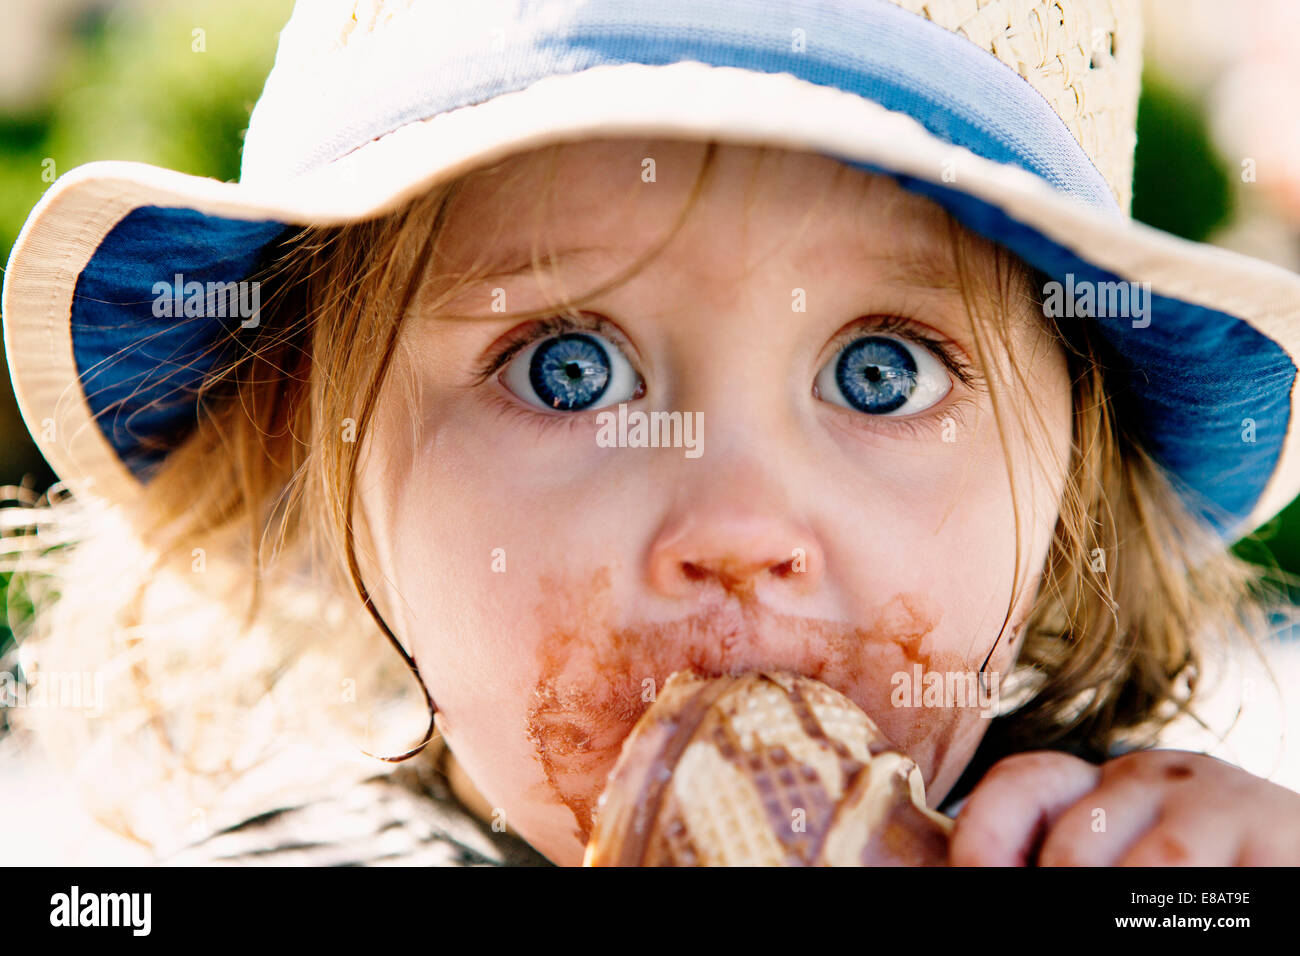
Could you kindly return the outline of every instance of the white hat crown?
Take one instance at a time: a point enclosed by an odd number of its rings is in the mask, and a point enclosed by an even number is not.
[[[616,25],[622,15],[613,3],[605,14],[590,0],[300,0],[282,34],[274,68],[251,120],[245,143],[244,182],[296,175],[335,158],[403,124],[428,118],[419,107],[444,80],[438,71],[463,70],[472,88],[474,72],[502,74],[513,40],[578,14]],[[855,9],[890,4],[926,19],[995,56],[1041,94],[1101,174],[1122,210],[1129,210],[1141,63],[1141,25],[1136,0],[843,0],[833,8],[837,17],[852,17]],[[755,35],[773,26],[772,4],[737,0],[695,0],[682,4],[658,0],[652,5],[630,4],[639,23],[691,16],[692,7],[705,19],[720,15]],[[781,4],[783,23],[800,23],[799,4]],[[390,101],[383,126],[375,127],[377,97]],[[340,84],[339,77],[356,76],[356,85]]]

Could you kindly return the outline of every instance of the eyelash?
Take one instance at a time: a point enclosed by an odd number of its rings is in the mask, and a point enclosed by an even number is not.
[[[923,331],[917,322],[897,315],[873,315],[853,322],[833,339],[829,349],[832,355],[854,340],[868,334],[890,334],[927,348],[958,381],[973,393],[984,394],[988,391],[984,378],[958,348]],[[978,403],[973,395],[955,397],[950,396],[935,406],[907,416],[873,416],[837,408],[831,410],[848,412],[851,418],[841,420],[850,423],[849,427],[886,433],[903,439],[932,438],[942,429],[945,418],[952,418],[955,423],[964,427],[966,423],[965,413]]]
[[[561,313],[528,323],[516,329],[481,361],[474,373],[472,387],[480,386],[498,372],[516,355],[538,340],[576,331],[596,332],[622,343],[623,337],[614,325],[600,316],[586,313]],[[926,333],[912,320],[896,315],[869,316],[853,323],[835,337],[831,345],[832,353],[865,334],[891,334],[927,348],[967,388],[977,392],[987,391],[983,378],[969,361],[952,345]],[[880,428],[910,437],[937,430],[943,420],[934,414],[935,409],[927,409],[913,416],[857,416],[865,427]],[[501,413],[517,414],[541,427],[554,424],[557,418],[566,418],[571,428],[576,426],[587,417],[579,412],[561,416],[540,414],[500,395],[496,395]],[[971,397],[961,397],[941,405],[945,413],[964,424],[964,410],[975,403]]]
[[[854,322],[832,341],[832,351],[836,352],[845,345],[865,334],[891,334],[928,348],[951,373],[966,387],[982,391],[983,380],[974,367],[958,349],[941,339],[929,335],[913,320],[894,315],[869,316]]]
[[[850,427],[888,433],[892,436],[908,439],[915,438],[931,439],[942,430],[944,418],[951,418],[955,424],[964,428],[966,424],[965,412],[976,405],[976,400],[970,396],[963,396],[930,409],[926,409],[911,416],[873,416],[844,409],[832,408],[836,413],[842,411],[852,415]]]
[[[508,421],[535,428],[539,437],[550,433],[553,428],[565,428],[571,432],[581,429],[589,430],[593,427],[591,418],[600,411],[608,411],[608,409],[577,411],[560,414],[550,413],[529,407],[505,394],[505,389],[488,391],[487,399],[495,413]]]
[[[563,313],[528,323],[511,332],[506,340],[485,357],[475,371],[472,386],[478,386],[485,382],[502,368],[517,354],[535,341],[575,331],[595,332],[611,338],[624,345],[623,339],[613,324],[599,316],[583,313]]]

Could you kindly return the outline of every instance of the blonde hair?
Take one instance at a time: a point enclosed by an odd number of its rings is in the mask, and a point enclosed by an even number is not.
[[[454,275],[436,269],[447,212],[464,179],[441,186],[381,218],[348,226],[306,229],[282,245],[259,278],[269,293],[255,337],[223,340],[218,370],[203,387],[197,426],[160,466],[138,506],[112,511],[53,490],[47,500],[25,506],[6,537],[15,594],[30,603],[31,613],[14,622],[26,671],[99,671],[114,690],[98,720],[59,709],[15,711],[14,727],[43,741],[87,781],[91,808],[107,826],[147,845],[166,848],[196,816],[207,824],[263,809],[290,790],[379,769],[360,749],[387,754],[420,743],[428,698],[412,662],[379,642],[395,639],[372,604],[358,568],[352,506],[357,464],[373,414],[389,381],[403,316],[430,274],[446,300],[474,274]],[[1264,571],[1236,557],[1189,509],[1171,480],[1119,420],[1106,381],[1112,358],[1086,322],[1071,329],[1049,328],[1065,349],[1072,382],[1073,434],[1066,486],[1037,597],[1023,629],[1021,704],[989,729],[990,753],[1052,746],[1101,758],[1118,746],[1142,746],[1195,699],[1206,640],[1263,637],[1278,606]],[[1013,351],[1006,312],[1034,303],[1035,277],[1018,259],[951,223],[952,244],[982,368],[997,350]],[[582,298],[596,296],[626,280],[664,247],[688,217],[715,157],[712,142],[675,227],[640,262]],[[981,243],[993,254],[995,276],[976,276],[970,260]],[[994,390],[994,409],[1005,449],[1010,422]],[[1008,477],[1015,495],[1016,477],[1008,452]]]

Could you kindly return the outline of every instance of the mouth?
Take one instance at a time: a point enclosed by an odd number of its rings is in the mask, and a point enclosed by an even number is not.
[[[900,595],[886,604],[866,627],[777,614],[752,606],[713,608],[675,622],[629,627],[610,626],[607,603],[587,600],[579,607],[564,599],[549,602],[539,654],[539,673],[527,717],[527,734],[549,789],[574,815],[574,837],[584,844],[590,835],[596,803],[627,736],[673,673],[684,671],[698,677],[738,676],[755,671],[783,671],[821,681],[850,699],[888,729],[889,715],[889,674],[916,661],[929,664],[921,644],[934,627],[935,615],[921,612],[926,605],[919,597]]]

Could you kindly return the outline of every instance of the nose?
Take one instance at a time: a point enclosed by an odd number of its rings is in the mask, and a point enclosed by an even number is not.
[[[651,544],[647,569],[650,587],[665,597],[686,598],[711,591],[741,596],[810,593],[818,587],[824,572],[824,553],[809,525],[797,516],[783,496],[761,481],[727,482],[727,487],[697,488],[666,517]]]

